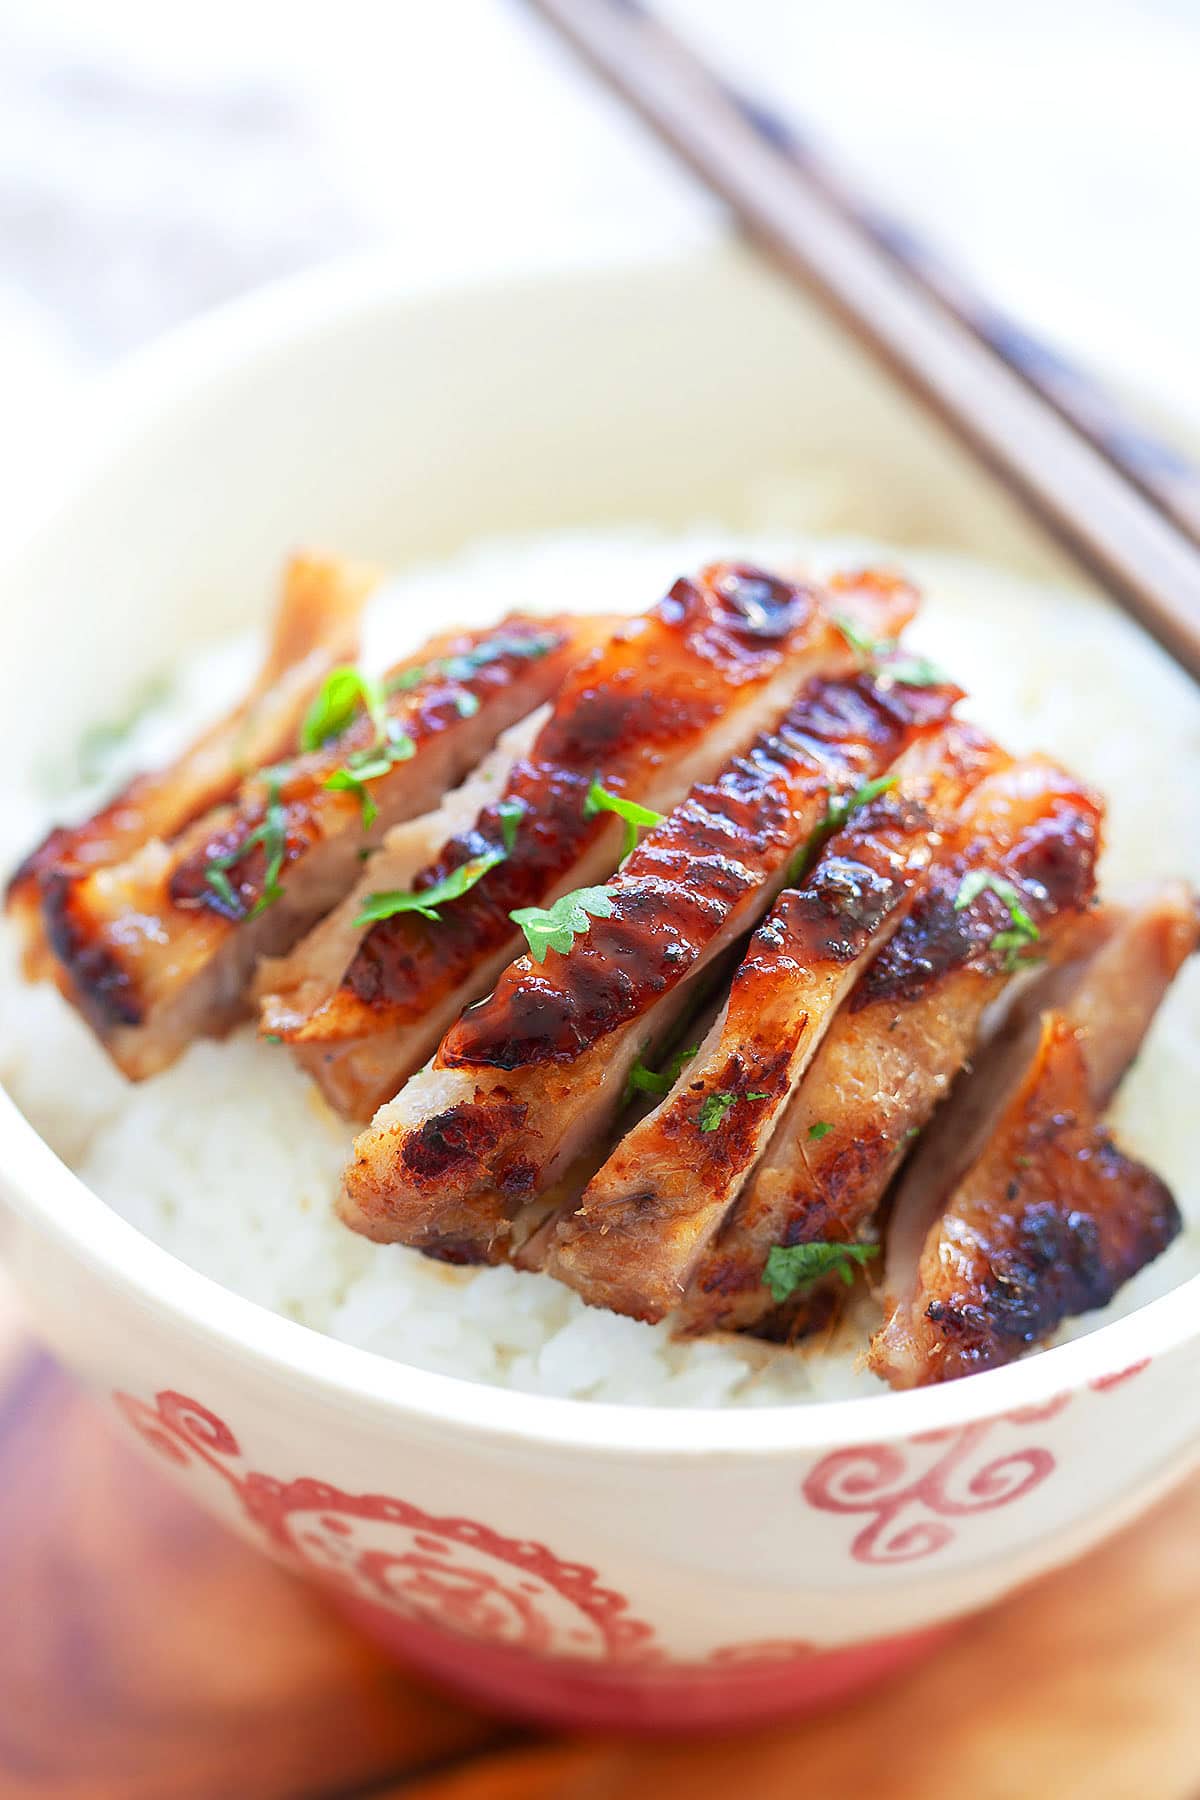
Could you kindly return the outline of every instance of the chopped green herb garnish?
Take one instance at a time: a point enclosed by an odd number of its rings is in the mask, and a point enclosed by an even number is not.
[[[946,674],[928,658],[916,656],[888,662],[897,649],[897,640],[893,638],[874,639],[851,615],[839,614],[834,617],[836,625],[869,672],[882,679],[910,686],[936,686],[946,681]]]
[[[698,1054],[699,1046],[692,1046],[677,1053],[660,1073],[652,1070],[639,1059],[634,1064],[627,1079],[626,1100],[630,1099],[639,1091],[663,1096],[673,1087],[684,1065]]]
[[[360,913],[354,922],[356,926],[370,925],[403,913],[413,912],[436,923],[440,918],[438,907],[462,896],[473,887],[494,867],[505,859],[505,851],[496,849],[470,859],[440,881],[418,891],[384,891],[368,895]]]
[[[230,910],[236,913],[240,911],[241,905],[239,898],[235,893],[227,875],[221,867],[215,864],[209,864],[205,872],[205,878],[207,883]]]
[[[719,1129],[727,1114],[737,1101],[737,1094],[726,1091],[719,1091],[707,1095],[702,1105],[699,1117],[699,1127],[702,1132],[710,1133]]]
[[[1024,954],[1029,945],[1040,938],[1040,930],[1024,906],[1019,890],[1007,879],[985,870],[972,870],[964,876],[954,901],[954,911],[963,911],[985,890],[994,893],[1008,910],[1012,926],[993,934],[990,948],[1004,955],[1004,971],[1012,974],[1025,958]]]
[[[852,649],[867,663],[874,662],[891,648],[891,640],[875,639],[850,615],[838,612],[833,620]]]
[[[898,778],[894,773],[870,780],[848,795],[831,796],[827,804],[825,814],[793,857],[786,875],[787,885],[794,885],[810,871],[817,857],[830,837],[845,826],[851,816],[882,794],[895,786]]]
[[[913,687],[924,687],[944,684],[948,679],[944,671],[928,658],[917,656],[888,662],[878,673],[894,682]]]
[[[509,916],[525,934],[530,954],[536,962],[542,963],[551,948],[563,954],[569,951],[576,935],[588,931],[592,918],[606,918],[611,916],[613,908],[610,892],[605,886],[582,887],[562,896],[548,908],[531,907],[514,910]]]
[[[274,1046],[278,1046],[282,1044],[282,1037],[276,1033],[266,1033],[264,1036],[264,1041]]]
[[[370,715],[376,726],[377,735],[382,732],[382,711],[383,695],[378,683],[354,666],[344,665],[331,670],[307,710],[301,726],[299,740],[302,751],[311,752],[338,736],[347,728],[361,709]]]
[[[225,906],[239,919],[245,916],[255,917],[281,896],[283,890],[279,883],[287,846],[287,813],[280,796],[280,780],[278,771],[263,771],[267,786],[267,803],[262,820],[235,849],[211,861],[205,868],[205,880]],[[229,880],[227,872],[238,864],[259,844],[264,849],[265,865],[262,890],[249,915],[245,915],[242,901]]]
[[[323,784],[327,790],[352,792],[357,798],[360,806],[363,830],[369,830],[378,816],[378,808],[366,784],[388,773],[395,764],[409,760],[416,754],[415,742],[396,719],[377,719],[376,737],[372,744],[351,753],[344,765],[329,776]]]
[[[706,1133],[718,1130],[726,1116],[739,1099],[739,1095],[729,1091],[719,1091],[706,1096],[699,1115],[699,1129]],[[772,1098],[768,1090],[747,1090],[741,1098],[751,1101],[763,1101]]]
[[[502,839],[506,853],[511,853],[514,847],[519,826],[526,810],[526,803],[521,798],[503,798],[495,805],[500,824]]]
[[[832,1122],[824,1121],[819,1121],[812,1124],[808,1129],[808,1138],[814,1141],[820,1141],[834,1129]]]
[[[836,1243],[819,1241],[788,1246],[775,1245],[770,1249],[762,1278],[776,1304],[782,1304],[799,1288],[810,1284],[831,1273],[837,1273],[848,1287],[853,1284],[855,1266],[861,1266],[879,1254],[879,1245],[859,1243]]]
[[[613,813],[625,822],[624,856],[631,854],[637,844],[639,827],[651,827],[662,822],[665,815],[634,801],[612,793],[603,787],[598,779],[593,779],[584,802],[583,813],[585,818],[591,818],[602,812]]]
[[[329,776],[323,785],[328,789],[334,791],[345,791],[355,794],[359,803],[363,830],[369,830],[378,815],[378,809],[363,780],[351,772],[347,766]]]
[[[390,679],[386,685],[386,692],[409,691],[427,680],[439,677],[462,682],[485,666],[507,657],[539,659],[558,646],[561,640],[555,632],[544,632],[526,636],[504,633],[497,634],[469,651],[453,657],[436,659],[426,664],[411,666]]]

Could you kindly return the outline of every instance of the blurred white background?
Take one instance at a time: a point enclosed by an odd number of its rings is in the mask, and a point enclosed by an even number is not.
[[[558,258],[655,254],[727,227],[720,213],[515,0],[213,0],[199,8],[145,0],[0,0],[0,375],[10,420],[9,455],[19,454],[21,420],[43,415],[76,377],[189,315],[270,277],[349,250],[387,246],[415,268],[490,270]],[[1200,363],[1195,347],[1200,258],[1194,209],[1200,146],[1200,0],[839,0],[658,0],[661,10],[741,80],[821,134],[844,161],[1011,309],[1054,341],[1200,420]]]

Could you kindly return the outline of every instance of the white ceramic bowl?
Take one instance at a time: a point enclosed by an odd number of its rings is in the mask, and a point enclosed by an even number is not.
[[[75,1180],[7,1101],[0,1099],[0,1247],[45,1337],[201,1501],[262,1546],[323,1580],[378,1635],[464,1688],[520,1712],[621,1724],[741,1720],[821,1702],[900,1661],[941,1626],[1085,1548],[1150,1500],[1192,1459],[1200,1420],[1200,1319],[1194,1282],[1105,1329],[1020,1365],[926,1392],[796,1408],[667,1412],[534,1397],[406,1368],[307,1331],[219,1288],[144,1239]],[[361,264],[283,285],[178,333],[105,383],[53,499],[6,564],[0,702],[9,766],[61,732],[62,721],[196,641],[245,624],[288,545],[312,541],[395,564],[501,530],[722,515],[734,485],[826,458],[861,469],[861,528],[887,535],[902,516],[922,534],[1035,574],[1061,573],[1049,549],[938,434],[821,321],[736,253],[666,265],[421,293],[391,269]]]

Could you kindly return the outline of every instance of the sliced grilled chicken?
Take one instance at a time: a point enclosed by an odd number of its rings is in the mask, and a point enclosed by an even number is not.
[[[1200,916],[1194,896],[1176,883],[1131,910],[1111,910],[1097,948],[1036,987],[980,1064],[963,1079],[904,1173],[888,1236],[887,1321],[873,1341],[870,1365],[896,1388],[935,1383],[1006,1362],[1043,1340],[1068,1316],[1105,1305],[1124,1282],[1162,1251],[1181,1227],[1178,1212],[1163,1182],[1121,1152],[1097,1121],[1138,1049],[1174,975],[1200,939]]]
[[[770,1137],[834,1015],[860,972],[901,924],[966,796],[1004,757],[1000,749],[966,724],[953,723],[911,745],[891,768],[893,786],[869,800],[829,842],[801,886],[785,892],[753,939],[720,1019],[661,1105],[631,1130],[587,1188],[577,1210],[559,1223],[544,1266],[595,1305],[653,1321],[678,1308],[696,1264]]]
[[[523,815],[511,847],[504,842],[498,805],[484,809],[472,830],[451,840],[413,885],[432,890],[488,857],[493,866],[432,920],[410,909],[371,926],[335,990],[284,1036],[299,1052],[333,1105],[350,1116],[367,1116],[425,1061],[466,1005],[490,989],[521,943],[511,912],[548,905],[569,892],[601,882],[619,858],[621,831],[618,820],[585,804],[597,776],[611,794],[665,812],[784,710],[801,682],[816,673],[849,673],[857,658],[833,613],[850,611],[873,637],[895,637],[916,606],[912,590],[891,578],[868,574],[844,578],[831,602],[817,590],[738,565],[720,564],[675,585],[658,607],[625,627],[562,685],[546,727],[510,776],[502,801]]]
[[[508,725],[541,703],[576,658],[610,630],[612,621],[513,618],[485,632],[441,636],[388,674],[373,710],[344,704],[330,714],[343,727],[326,741],[244,781],[229,804],[205,813],[170,844],[155,838],[126,860],[81,877],[67,871],[42,877],[42,907],[49,937],[79,1006],[125,1074],[140,1079],[168,1065],[194,1036],[220,1034],[250,1010],[250,983],[258,957],[287,949],[340,899],[360,874],[361,858],[393,824],[432,808],[446,788],[460,781]]]
[[[306,707],[330,670],[356,653],[362,607],[378,578],[374,570],[308,554],[293,558],[286,567],[264,662],[247,697],[163,770],[138,775],[100,810],[76,826],[55,828],[18,868],[7,890],[7,906],[23,938],[27,978],[56,979],[69,991],[67,976],[56,964],[42,917],[42,885],[45,878],[85,874],[121,861],[151,839],[170,839],[196,818],[234,793],[248,769],[273,760],[291,747]]]
[[[491,998],[464,1014],[443,1040],[434,1065],[415,1077],[358,1142],[358,1159],[347,1176],[345,1217],[359,1228],[461,1259],[487,1260],[505,1252],[515,1212],[553,1183],[610,1124],[621,1107],[630,1071],[639,1053],[661,1044],[692,997],[692,981],[752,924],[784,881],[789,858],[820,826],[830,804],[887,767],[914,736],[938,726],[961,694],[950,686],[909,687],[864,675],[839,681],[814,680],[791,707],[775,732],[762,735],[711,782],[700,785],[632,851],[605,889],[608,907],[563,953],[553,948],[540,963],[524,955],[504,971]]]
[[[866,972],[834,1021],[769,1144],[695,1273],[676,1321],[683,1332],[756,1328],[776,1305],[762,1278],[772,1246],[854,1239],[871,1217],[906,1153],[978,1042],[985,1013],[1014,978],[1024,954],[1012,942],[1014,902],[1040,935],[1026,947],[1045,958],[1059,957],[1093,897],[1102,808],[1099,799],[1047,760],[1036,758],[1012,764],[984,780],[967,800],[956,836],[938,860],[912,910]],[[983,871],[1011,895],[1007,901],[990,886],[971,891]]]
[[[437,807],[388,830],[381,846],[363,861],[362,872],[348,894],[285,956],[262,959],[255,984],[260,1004],[260,1031],[264,1036],[279,1037],[302,1025],[311,1010],[334,989],[364,934],[359,918],[371,892],[406,889],[449,839],[468,830],[478,815],[504,788],[515,762],[527,753],[550,713],[545,704],[500,735],[495,747],[459,786],[445,795]]]

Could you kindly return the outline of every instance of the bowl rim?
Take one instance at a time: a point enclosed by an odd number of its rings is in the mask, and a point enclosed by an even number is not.
[[[325,1335],[245,1298],[184,1263],[118,1214],[65,1165],[0,1086],[0,1187],[27,1224],[143,1310],[155,1311],[214,1352],[247,1359],[274,1377],[301,1381],[329,1401],[430,1428],[467,1429],[484,1438],[552,1449],[646,1459],[745,1456],[793,1457],[946,1431],[1045,1404],[1175,1349],[1200,1332],[1200,1274],[1129,1314],[1037,1356],[940,1387],[863,1397],[713,1408],[614,1403],[543,1395],[416,1367]],[[42,495],[23,510],[25,526],[3,549],[6,566],[28,555],[86,493],[90,472],[169,420],[174,401],[210,378],[235,379],[264,354],[292,356],[312,333],[346,333],[371,312],[427,306],[441,295],[469,293],[480,305],[528,286],[678,277],[691,266],[757,275],[763,266],[748,252],[729,242],[658,257],[551,260],[499,275],[412,274],[391,253],[354,256],[283,278],[186,323],[92,379],[72,409],[71,441],[76,454],[58,461]]]

